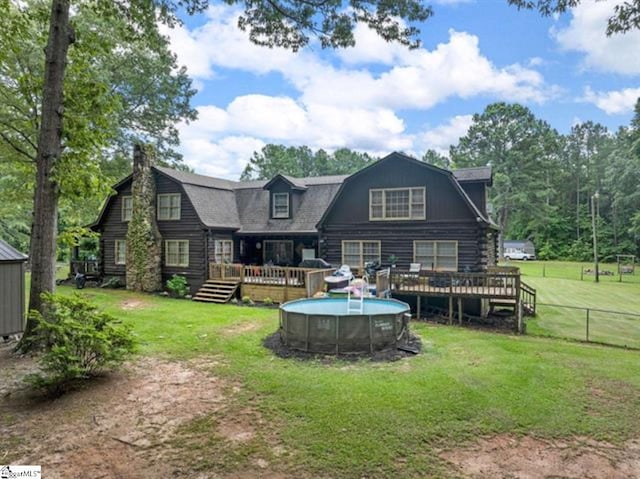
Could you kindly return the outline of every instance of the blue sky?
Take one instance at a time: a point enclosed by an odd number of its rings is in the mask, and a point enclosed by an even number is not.
[[[322,50],[316,43],[297,53],[254,46],[236,26],[238,10],[216,3],[204,14],[186,20],[182,27],[167,31],[180,64],[186,65],[198,91],[193,104],[199,109],[199,120],[180,126],[184,160],[199,173],[236,179],[253,153],[269,142],[331,150],[344,147],[380,155],[399,149],[420,157],[428,147],[444,153],[466,133],[473,115],[495,101],[520,102],[564,134],[577,122],[593,120],[614,130],[629,123],[635,101],[640,95],[640,31],[609,38],[605,36],[606,21],[617,0],[584,0],[582,5],[561,17],[544,18],[532,11],[519,11],[504,0],[436,0],[431,2],[435,15],[420,26],[422,47],[412,52],[396,44],[386,44],[363,26],[356,31],[357,47],[341,51]]]

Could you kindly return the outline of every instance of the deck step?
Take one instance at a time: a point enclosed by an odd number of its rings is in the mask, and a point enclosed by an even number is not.
[[[240,283],[239,281],[223,280],[207,280],[200,288],[193,298],[194,301],[213,303],[227,303],[234,295]]]
[[[212,303],[220,304],[224,304],[228,301],[226,301],[222,299],[212,298],[201,297],[197,295],[195,296],[194,296],[192,300],[194,301]]]

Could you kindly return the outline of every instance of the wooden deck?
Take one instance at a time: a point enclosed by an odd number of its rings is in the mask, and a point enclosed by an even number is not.
[[[240,286],[240,297],[248,297],[255,301],[262,301],[268,298],[276,303],[280,303],[296,299],[311,297],[324,288],[324,277],[333,272],[333,269],[318,269],[271,266],[257,266],[237,264],[229,264],[209,263],[209,280],[236,281]]]
[[[497,305],[513,308],[518,324],[518,331],[523,332],[522,315],[536,315],[536,290],[521,281],[521,276],[518,268],[501,268],[495,267],[486,272],[472,273],[421,271],[417,273],[411,273],[407,271],[393,270],[388,273],[388,277],[378,277],[392,294],[417,295],[417,316],[420,317],[421,297],[443,297],[449,299],[448,316],[451,324],[455,313],[455,304],[457,301],[457,310],[458,320],[462,322],[462,301],[467,298],[474,298],[488,300],[491,309]]]
[[[391,291],[398,294],[404,294],[441,297],[446,296],[487,299],[500,298],[518,298],[521,286],[520,274],[508,272],[500,273],[495,272],[471,273],[424,271],[418,273],[410,273],[406,271],[391,271],[390,276]]]

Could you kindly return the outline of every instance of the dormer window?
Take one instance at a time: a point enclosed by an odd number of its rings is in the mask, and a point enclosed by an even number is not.
[[[289,218],[289,193],[272,193],[272,218]]]

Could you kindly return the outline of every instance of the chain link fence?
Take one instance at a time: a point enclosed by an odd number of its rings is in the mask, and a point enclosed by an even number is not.
[[[640,314],[593,308],[588,308],[565,305],[542,303],[538,302],[537,317],[527,320],[527,330],[528,334],[562,338],[618,346],[636,349],[640,349]]]

